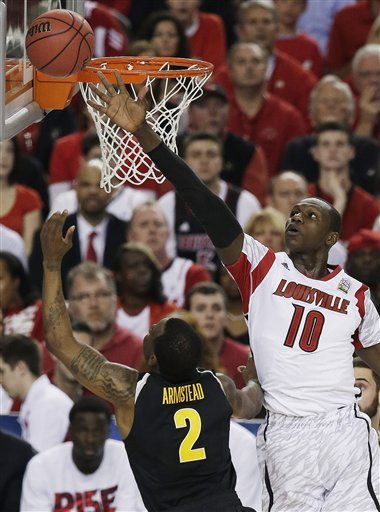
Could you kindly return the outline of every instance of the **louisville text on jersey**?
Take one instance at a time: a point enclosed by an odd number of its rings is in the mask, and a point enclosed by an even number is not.
[[[332,295],[318,289],[292,281],[288,282],[286,279],[282,279],[279,284],[274,294],[281,297],[290,298],[306,303],[315,305],[325,309],[344,314],[347,314],[347,308],[350,302],[349,300],[341,298],[342,297]]]

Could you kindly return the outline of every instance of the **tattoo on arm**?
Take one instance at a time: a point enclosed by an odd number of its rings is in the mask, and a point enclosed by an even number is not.
[[[84,346],[73,360],[70,365],[71,370],[81,383],[97,394],[110,401],[115,404],[125,402],[134,396],[137,379],[137,371],[128,368],[114,363],[110,363],[100,354],[91,347]]]

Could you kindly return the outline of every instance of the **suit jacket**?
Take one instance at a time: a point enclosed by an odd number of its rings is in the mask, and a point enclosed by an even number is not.
[[[126,223],[109,214],[103,258],[99,263],[108,268],[112,269],[115,255],[120,245],[126,241]],[[62,276],[64,292],[66,292],[65,287],[65,283],[67,275],[71,268],[82,262],[80,251],[80,247],[77,220],[77,213],[68,215],[63,230],[64,234],[72,224],[76,227],[73,237],[73,247],[64,257],[62,263]],[[40,238],[40,231],[35,233],[32,253],[29,259],[29,266],[32,283],[38,290],[42,291],[42,278],[43,274],[42,263],[42,252]]]

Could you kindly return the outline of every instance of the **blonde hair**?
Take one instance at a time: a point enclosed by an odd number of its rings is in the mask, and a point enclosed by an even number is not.
[[[283,215],[277,210],[269,206],[265,208],[254,214],[250,217],[245,225],[244,230],[247,234],[252,235],[256,229],[259,224],[265,223],[269,223],[281,234],[282,238],[282,244],[285,248],[285,220]]]

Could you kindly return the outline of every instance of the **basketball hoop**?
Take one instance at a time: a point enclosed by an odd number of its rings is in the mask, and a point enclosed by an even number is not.
[[[177,152],[176,139],[181,115],[191,102],[202,95],[202,88],[212,73],[213,65],[199,60],[174,58],[116,57],[92,59],[87,67],[77,75],[79,86],[95,125],[100,142],[103,164],[101,187],[108,191],[122,185],[127,181],[135,185],[140,185],[148,179],[153,179],[159,183],[163,182],[165,178],[150,159],[144,152],[133,134],[118,127],[104,114],[97,111],[87,104],[89,99],[102,104],[101,100],[91,90],[88,83],[93,83],[98,89],[105,90],[97,74],[98,70],[102,72],[110,82],[116,83],[114,71],[119,71],[132,98],[137,99],[138,88],[145,84],[148,88],[147,100],[149,105],[145,119],[151,127],[161,138],[172,151]]]

